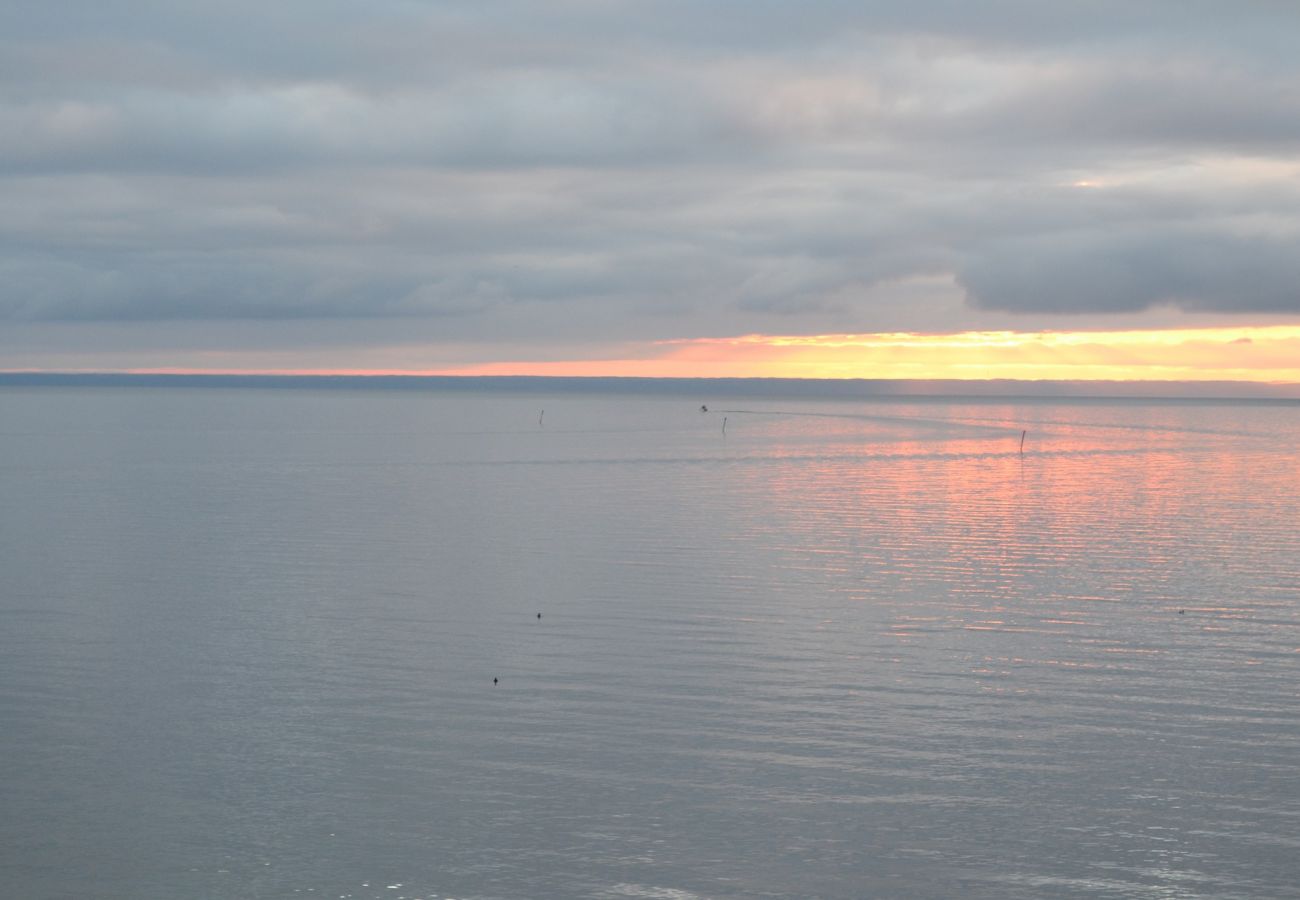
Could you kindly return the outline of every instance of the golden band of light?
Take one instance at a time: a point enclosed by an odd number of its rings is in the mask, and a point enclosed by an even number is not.
[[[754,334],[725,338],[682,339],[627,348],[618,358],[482,363],[435,370],[442,374],[635,375],[654,377],[748,377],[916,379],[1140,380],[1174,381],[1233,380],[1273,383],[1300,383],[1300,325],[1093,332],[1035,332],[985,331],[944,334],[892,333],[791,336]]]
[[[1157,330],[1089,331],[972,331],[942,334],[899,332],[861,334],[761,335],[571,346],[546,352],[546,345],[433,345],[414,343],[361,349],[235,350],[205,352],[204,366],[172,365],[161,352],[145,366],[137,355],[132,365],[101,364],[87,371],[194,374],[623,376],[628,377],[722,377],[1110,381],[1240,381],[1300,386],[1300,324]]]

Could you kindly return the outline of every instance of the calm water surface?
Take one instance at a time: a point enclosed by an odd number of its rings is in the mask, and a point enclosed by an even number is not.
[[[1300,405],[1114,402],[815,402],[786,400],[231,390],[34,388],[0,390],[0,876],[6,896],[29,898],[439,898],[1300,897]]]

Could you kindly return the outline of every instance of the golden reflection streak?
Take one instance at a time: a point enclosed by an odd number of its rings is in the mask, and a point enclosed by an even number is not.
[[[1100,604],[1128,602],[1134,589],[1124,532],[1168,535],[1170,522],[1190,521],[1188,485],[1214,472],[1213,482],[1240,483],[1249,480],[1250,464],[1239,451],[1235,436],[1204,434],[1198,454],[1188,454],[1186,427],[1197,422],[1194,410],[1167,411],[1137,430],[1112,431],[1109,420],[1040,423],[1029,463],[1015,449],[1025,410],[1015,405],[984,406],[972,420],[969,409],[930,406],[890,408],[898,421],[831,415],[816,422],[823,439],[812,456],[798,429],[788,429],[774,413],[753,422],[765,434],[773,465],[737,473],[751,482],[752,496],[768,502],[759,532],[783,568],[796,572],[827,570],[822,554],[859,566],[869,585],[860,592],[866,601],[882,590],[912,594],[919,603],[879,625],[880,637],[907,645],[934,631],[984,636],[1044,634],[1065,635],[1078,646],[1094,645],[1107,659],[1087,666],[1123,670],[1134,659],[1166,652],[1110,635],[1089,610]],[[1172,536],[1152,539],[1144,564],[1150,569],[1148,601],[1167,612],[1186,604],[1180,593],[1183,542]],[[1100,594],[1057,593],[1055,570],[1082,557],[1096,568]],[[1100,502],[1111,502],[1119,528],[1082,551],[1080,526]],[[1082,667],[1078,660],[984,657],[984,662]],[[925,596],[943,598],[959,583],[964,603],[947,607],[923,606]],[[918,434],[902,420],[914,417],[918,423],[941,422],[941,434]],[[997,669],[976,668],[971,671],[1005,675]]]

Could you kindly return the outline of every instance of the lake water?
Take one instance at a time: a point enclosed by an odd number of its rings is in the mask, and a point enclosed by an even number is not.
[[[431,898],[1300,897],[1300,404],[905,400],[869,402],[594,395],[512,395],[365,391],[9,388],[0,391],[0,883],[12,898]]]

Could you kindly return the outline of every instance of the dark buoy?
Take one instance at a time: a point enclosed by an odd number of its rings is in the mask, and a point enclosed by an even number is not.
[[[537,613],[537,618],[539,621],[542,617],[542,614],[540,613],[541,612]]]
[[[496,677],[494,677],[493,681],[494,685],[497,685],[498,683],[498,678]]]

